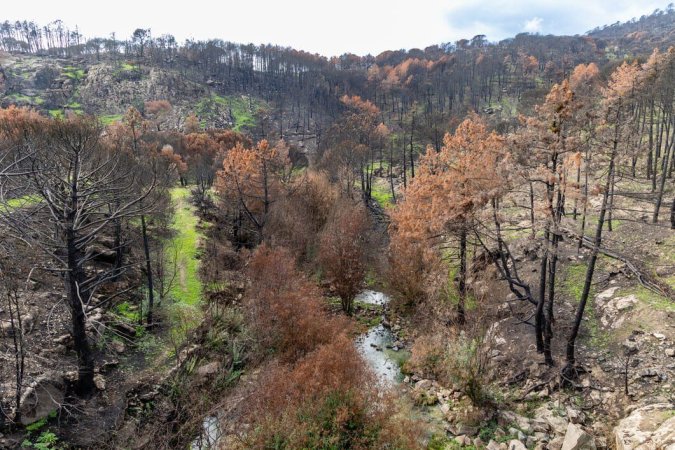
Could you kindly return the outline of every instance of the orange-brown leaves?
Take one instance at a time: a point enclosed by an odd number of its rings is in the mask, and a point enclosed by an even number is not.
[[[271,248],[264,244],[256,250],[249,263],[247,272],[251,281],[251,286],[245,298],[247,315],[263,354],[273,351],[285,362],[295,361],[319,347],[333,341],[341,334],[349,330],[348,322],[343,318],[330,316],[322,309],[321,294],[317,287],[295,268],[295,261],[290,252],[282,248]]]
[[[354,203],[346,198],[336,203],[325,227],[321,232],[319,250],[319,260],[325,274],[335,289],[336,294],[341,298],[343,310],[348,314],[352,314],[352,305],[355,297],[361,289],[366,270],[367,247],[370,224],[367,213],[361,203]]]

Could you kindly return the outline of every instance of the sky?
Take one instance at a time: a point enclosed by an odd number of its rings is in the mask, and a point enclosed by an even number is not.
[[[94,0],[1,0],[0,21],[31,20],[43,25],[59,18],[72,28],[76,25],[85,37],[108,36],[114,31],[119,39],[128,36],[137,28],[150,28],[153,36],[172,34],[181,42],[187,38],[198,39],[219,38],[231,42],[282,45],[330,56],[348,53],[375,55],[385,50],[419,48],[483,34],[493,42],[524,32],[547,34],[581,34],[596,27],[652,13],[656,8],[665,9],[671,0],[399,0],[189,0],[180,2],[168,0],[117,0],[111,3]]]

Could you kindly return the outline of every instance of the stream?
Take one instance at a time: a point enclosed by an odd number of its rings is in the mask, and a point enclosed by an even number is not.
[[[401,381],[402,375],[398,363],[395,358],[397,351],[392,349],[395,338],[390,329],[380,324],[378,324],[356,339],[356,345],[357,349],[368,365],[375,373],[381,383],[385,385],[391,386]],[[365,290],[355,298],[357,302],[381,306],[385,306],[391,300],[385,293],[369,290]]]
[[[391,330],[379,324],[372,327],[365,333],[356,338],[355,344],[358,351],[384,387],[392,387],[401,382],[402,376],[396,356],[398,352],[392,348],[395,338]],[[215,448],[222,434],[217,415],[211,415],[204,418],[202,434],[192,442],[190,449],[197,450]],[[382,292],[370,290],[365,290],[355,298],[357,302],[385,307],[389,302],[391,298]]]

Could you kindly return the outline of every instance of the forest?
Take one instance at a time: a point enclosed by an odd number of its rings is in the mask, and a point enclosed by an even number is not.
[[[675,8],[668,9],[571,37],[525,33],[494,43],[483,35],[419,49],[385,51],[377,55],[327,57],[281,46],[176,39],[141,27],[127,38],[88,38],[63,23],[0,22],[0,448],[383,449],[473,449],[506,450],[675,449]]]

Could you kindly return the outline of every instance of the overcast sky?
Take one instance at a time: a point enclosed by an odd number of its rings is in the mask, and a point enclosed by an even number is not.
[[[523,32],[550,34],[581,34],[595,27],[649,14],[657,8],[665,9],[670,0],[385,0],[182,0],[116,0],[112,2],[92,0],[1,0],[0,21],[31,20],[44,24],[59,18],[74,28],[75,24],[86,37],[107,36],[115,30],[118,37],[128,36],[135,28],[150,28],[154,36],[171,33],[181,42],[187,38],[203,39],[214,38],[243,43],[270,43],[289,46],[329,56],[350,52],[358,54],[377,54],[384,50],[418,48],[442,42],[450,42],[484,33],[492,42]]]

